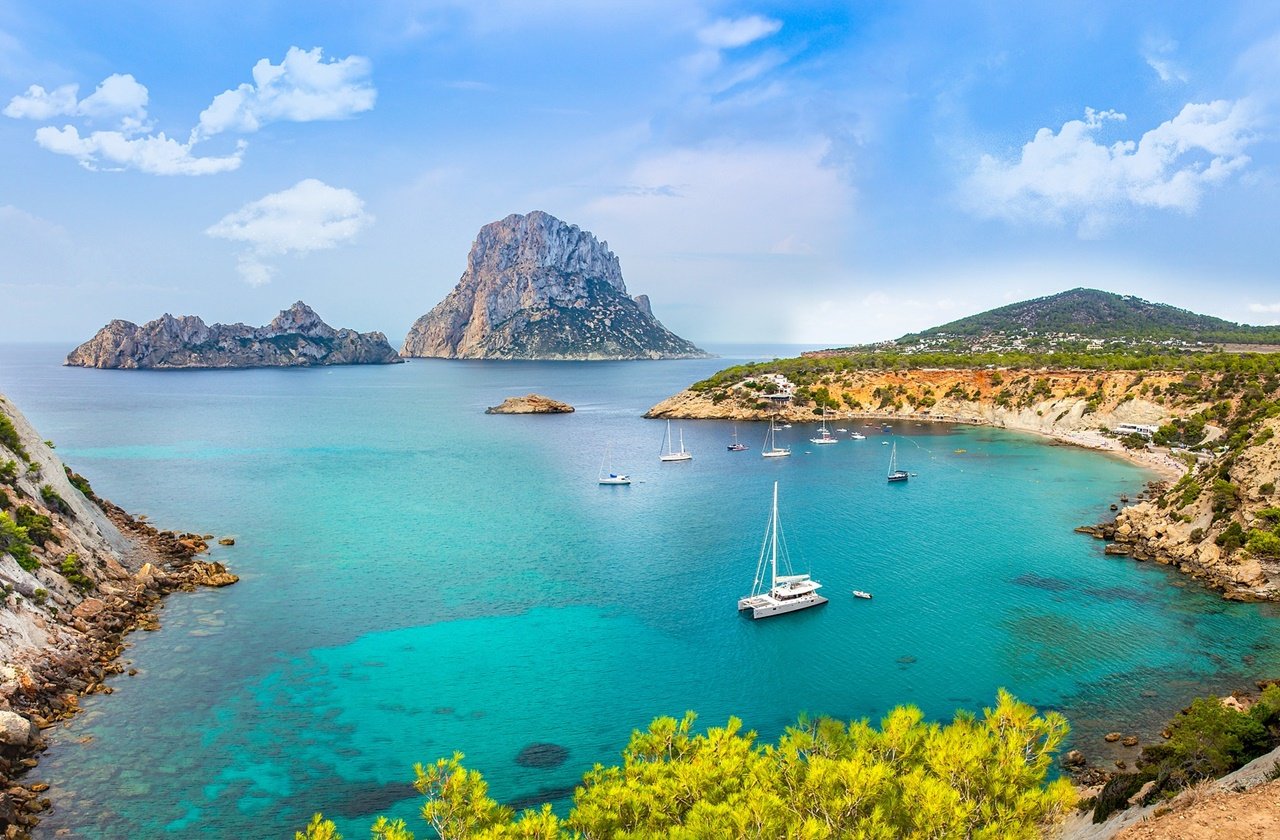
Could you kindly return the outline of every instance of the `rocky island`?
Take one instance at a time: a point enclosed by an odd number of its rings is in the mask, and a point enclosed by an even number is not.
[[[490,359],[605,360],[705,358],[708,354],[666,329],[653,314],[647,295],[628,295],[617,256],[591,234],[539,210],[525,215],[515,214],[484,226],[471,247],[466,269],[456,287],[428,313],[417,320],[410,329],[401,352],[406,357]]]
[[[85,479],[67,469],[16,408],[0,396],[0,609],[0,836],[25,837],[47,807],[46,784],[17,778],[36,764],[36,754],[46,747],[40,732],[79,711],[79,695],[112,692],[106,677],[125,672],[123,637],[133,629],[157,630],[157,603],[166,592],[198,586],[225,586],[238,580],[220,563],[195,559],[209,548],[206,535],[158,530],[96,495]]]
[[[574,406],[540,395],[531,393],[522,397],[510,397],[498,406],[492,406],[486,409],[485,414],[544,414],[571,413],[575,411]]]
[[[402,361],[381,332],[362,333],[330,327],[307,305],[299,300],[264,327],[251,327],[240,323],[207,325],[200,317],[166,315],[142,325],[115,319],[68,355],[65,365],[111,369],[172,369],[282,367],[359,364],[390,364]]]

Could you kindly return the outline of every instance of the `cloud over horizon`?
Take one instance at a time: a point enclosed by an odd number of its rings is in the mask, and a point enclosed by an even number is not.
[[[248,247],[238,257],[238,269],[243,280],[250,285],[262,285],[270,281],[275,269],[267,262],[271,258],[334,248],[354,239],[359,232],[374,222],[374,216],[364,211],[364,202],[351,190],[332,187],[317,179],[305,179],[292,187],[251,202],[224,217],[205,231],[208,236],[242,243]]]

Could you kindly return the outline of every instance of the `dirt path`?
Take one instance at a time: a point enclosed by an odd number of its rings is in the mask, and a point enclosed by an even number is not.
[[[1129,827],[1116,836],[1116,840],[1252,840],[1256,838],[1280,838],[1280,780],[1275,780],[1241,793],[1217,793],[1202,799],[1187,807],[1178,809]]]

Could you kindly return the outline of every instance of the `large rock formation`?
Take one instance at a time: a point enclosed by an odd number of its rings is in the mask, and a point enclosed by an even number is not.
[[[703,358],[709,354],[667,330],[652,314],[647,296],[628,296],[617,257],[595,236],[539,210],[525,215],[516,214],[482,227],[470,251],[467,268],[454,290],[410,328],[401,354],[412,357],[581,360]]]
[[[174,317],[168,314],[140,326],[124,320],[114,320],[68,355],[65,364],[75,366],[130,369],[233,368],[351,364],[388,364],[402,361],[381,332],[362,333],[330,327],[301,300],[279,314],[268,326],[255,328],[240,323],[207,325],[197,316]]]

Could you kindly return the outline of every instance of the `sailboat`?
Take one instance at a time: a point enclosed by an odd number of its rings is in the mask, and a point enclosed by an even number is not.
[[[777,428],[772,417],[771,417],[769,428],[766,435],[765,444],[762,450],[762,456],[767,458],[789,456],[791,452],[790,448],[781,448],[776,445],[776,434]]]
[[[738,607],[739,612],[750,610],[750,618],[757,619],[795,611],[827,603],[828,599],[816,593],[822,584],[812,580],[809,574],[792,574],[784,540],[782,538],[777,506],[778,485],[774,482],[772,511],[763,541],[751,594],[739,600]],[[779,550],[780,545],[786,574],[778,574]],[[768,588],[764,589],[767,557]]]
[[[672,447],[670,420],[668,420],[664,440],[666,449],[665,453],[660,450],[660,461],[667,462],[687,461],[692,459],[692,454],[686,451],[684,447],[682,429],[679,432],[679,450],[675,451]]]
[[[606,447],[605,453],[601,465],[598,480],[599,485],[631,485],[631,480],[628,475],[613,472],[609,463],[610,448]]]
[[[735,423],[732,435],[733,443],[726,446],[729,452],[746,451],[749,447],[745,444],[739,442]]]
[[[897,468],[896,453],[896,441],[892,447],[889,468],[887,476],[887,481],[891,483],[896,482],[904,482],[908,480],[909,476],[909,472]]]
[[[818,437],[810,438],[810,442],[816,444],[835,444],[839,442],[826,427],[825,422],[825,404],[822,408],[822,419]]]

